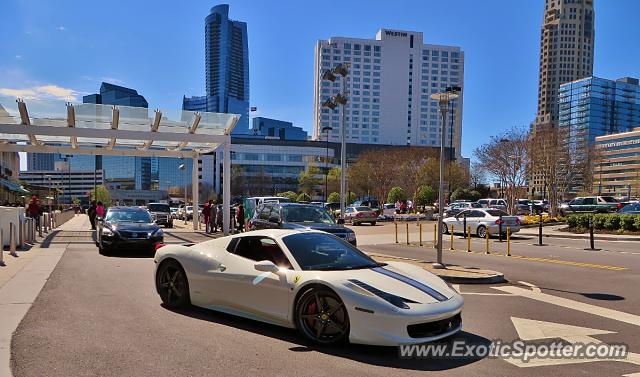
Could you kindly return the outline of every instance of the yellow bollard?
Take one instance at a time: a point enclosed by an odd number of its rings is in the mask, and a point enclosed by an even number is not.
[[[507,252],[506,256],[511,256],[510,249],[510,229],[508,225],[506,228],[507,246]]]
[[[410,244],[409,239],[409,225],[407,221],[406,224],[406,244],[408,245]]]
[[[450,250],[452,251],[456,249],[454,249],[454,225],[451,225],[450,245],[449,251]]]
[[[433,241],[433,248],[437,248],[437,232],[438,232],[437,228],[437,224],[434,224]]]
[[[471,227],[469,226],[467,226],[467,252],[471,252]]]
[[[398,240],[398,226],[397,222],[394,221],[395,229],[395,242],[396,244],[399,243]]]
[[[489,234],[488,229],[486,232],[486,254],[490,254],[489,236]]]
[[[422,223],[419,223],[419,246],[423,246],[422,237]]]

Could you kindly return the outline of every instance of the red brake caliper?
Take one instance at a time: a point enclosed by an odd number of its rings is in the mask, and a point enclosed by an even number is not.
[[[314,301],[307,306],[307,310],[305,314],[316,314],[317,312],[316,304]],[[308,326],[313,327],[316,320],[318,319],[311,318],[307,318],[306,321]]]

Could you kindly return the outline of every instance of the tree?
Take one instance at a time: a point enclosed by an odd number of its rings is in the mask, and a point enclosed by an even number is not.
[[[339,202],[340,200],[340,194],[337,192],[333,192],[330,194],[329,195],[327,199],[327,202],[332,203]]]
[[[433,190],[431,186],[423,185],[418,188],[415,198],[414,203],[419,206],[432,206],[438,194]]]
[[[307,170],[300,173],[298,180],[299,186],[299,190],[304,193],[310,196],[315,194],[317,186],[321,183],[320,178],[321,172],[319,168],[314,166],[310,166]]]
[[[111,202],[111,197],[109,192],[107,188],[103,185],[98,185],[95,189],[90,191],[89,195],[92,201],[93,200],[102,202],[105,206],[109,206]]]
[[[300,193],[297,198],[297,202],[309,202],[311,201],[311,197],[307,194],[303,192],[304,193]]]
[[[336,192],[340,190],[341,168],[339,167],[333,167],[328,171],[327,180],[327,192]]]
[[[459,200],[463,200],[476,201],[480,199],[482,195],[478,192],[479,191],[466,189],[458,188],[452,193],[451,198],[452,201]]]
[[[239,165],[232,165],[231,170],[231,196],[235,197],[240,196],[244,196],[246,188],[245,173],[243,168]]]
[[[406,193],[403,188],[399,187],[395,187],[391,188],[387,196],[387,202],[390,203],[394,203],[398,201],[403,201],[407,199],[407,197]]]
[[[484,170],[505,184],[506,188],[505,193],[509,213],[515,213],[517,197],[524,187],[527,177],[528,155],[527,151],[528,133],[521,128],[514,127],[510,130],[498,136],[492,136],[489,142],[482,145],[474,150],[474,155]]]
[[[298,197],[298,196],[295,192],[291,191],[286,191],[288,192],[277,193],[276,196],[281,197],[287,198],[292,202],[296,202]]]

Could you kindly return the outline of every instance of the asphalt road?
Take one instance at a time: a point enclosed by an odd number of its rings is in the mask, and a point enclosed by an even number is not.
[[[572,376],[580,375],[617,376],[640,372],[640,365],[609,361],[529,367],[523,368],[500,359],[488,358],[406,360],[398,358],[396,348],[349,345],[328,348],[308,345],[295,331],[197,308],[176,312],[164,308],[153,287],[153,259],[143,256],[101,257],[94,246],[84,242],[69,247],[36,301],[14,334],[12,345],[12,368],[15,376],[201,376],[224,375],[335,376],[392,376],[421,375],[426,370],[449,376],[537,376],[541,375]],[[634,315],[640,315],[639,277],[640,259],[638,244],[607,243],[608,252],[588,252],[580,249],[580,243],[573,240],[562,240],[550,247],[533,247],[529,239],[521,239],[522,244],[514,244],[511,258],[502,255],[503,245],[491,242],[496,255],[483,255],[483,240],[475,240],[471,248],[480,252],[450,251],[445,252],[445,262],[503,271],[510,282],[495,286],[458,286],[465,298],[463,316],[465,331],[459,336],[474,343],[485,344],[495,339],[513,340],[519,337],[513,323],[515,317],[611,331],[593,337],[604,342],[626,342],[634,352],[640,352],[639,326]],[[399,245],[369,245],[361,247],[367,251],[434,261],[435,253],[431,248]],[[538,286],[542,294],[527,295],[537,289],[526,284]],[[455,238],[462,249],[465,241]],[[511,290],[519,294],[510,294],[500,289]],[[601,266],[619,267],[610,270]]]

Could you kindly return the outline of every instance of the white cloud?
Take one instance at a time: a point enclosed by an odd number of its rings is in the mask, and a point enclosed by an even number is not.
[[[65,31],[66,29],[66,27],[62,26],[60,26],[56,29],[60,31]]]
[[[44,85],[21,89],[4,88],[0,88],[0,94],[25,99],[52,99],[63,100],[72,102],[77,100],[78,95],[83,94],[76,90],[55,85]]]
[[[16,54],[15,57],[17,59],[21,59],[22,57],[22,55],[18,54]]]

